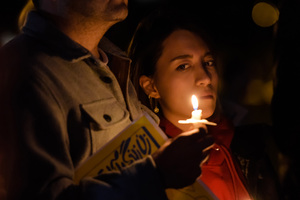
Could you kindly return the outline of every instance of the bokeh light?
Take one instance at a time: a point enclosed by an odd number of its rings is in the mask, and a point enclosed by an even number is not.
[[[273,25],[278,21],[279,17],[279,11],[277,7],[269,3],[265,2],[260,2],[256,4],[255,4],[252,10],[252,18],[256,25],[263,27],[269,27]]]

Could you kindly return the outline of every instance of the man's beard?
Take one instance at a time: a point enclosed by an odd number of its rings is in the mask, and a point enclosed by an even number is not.
[[[127,17],[128,13],[128,8],[126,4],[124,3],[117,5],[108,7],[105,13],[104,14],[103,19],[107,21],[121,21],[125,19]]]

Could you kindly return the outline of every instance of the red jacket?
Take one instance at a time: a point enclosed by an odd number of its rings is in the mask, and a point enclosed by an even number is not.
[[[200,177],[199,177],[211,190],[220,200],[242,200],[251,199],[246,187],[245,179],[241,170],[231,153],[230,146],[234,133],[234,129],[233,124],[224,118],[219,121],[217,126],[208,126],[208,133],[213,135],[215,139],[215,147],[211,150],[208,161],[202,165],[202,173]],[[161,118],[160,126],[165,132],[169,137],[175,137],[183,132],[166,119],[165,118]]]

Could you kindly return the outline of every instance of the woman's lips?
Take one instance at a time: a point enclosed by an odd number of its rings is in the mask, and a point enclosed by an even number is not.
[[[200,93],[198,97],[201,99],[205,100],[206,99],[213,99],[214,98],[214,94],[213,91],[209,90],[205,90],[207,91],[202,91],[202,93]]]
[[[212,94],[208,94],[200,96],[200,99],[204,100],[207,99],[213,99],[214,98]]]

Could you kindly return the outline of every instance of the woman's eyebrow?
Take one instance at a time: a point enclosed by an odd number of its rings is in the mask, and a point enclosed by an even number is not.
[[[184,59],[189,58],[193,58],[193,55],[186,54],[184,55],[180,55],[175,57],[170,60],[170,62],[172,62],[176,60]]]
[[[213,57],[213,54],[210,52],[206,52],[208,53],[205,53],[204,57]]]

